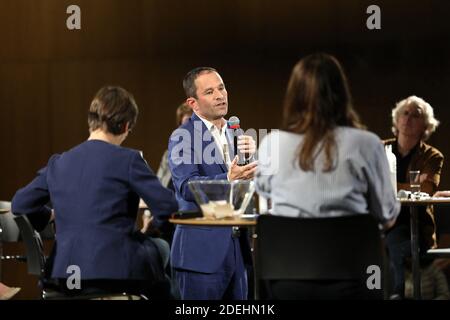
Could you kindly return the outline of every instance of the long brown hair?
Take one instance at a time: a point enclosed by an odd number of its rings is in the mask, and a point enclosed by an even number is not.
[[[330,55],[324,54],[313,54],[302,59],[293,68],[288,85],[284,103],[284,117],[283,130],[304,135],[303,141],[299,146],[298,155],[300,168],[305,171],[314,171],[314,161],[322,150],[325,154],[324,173],[333,170],[334,156],[337,152],[334,130],[337,126],[344,126],[362,128],[359,118],[352,106],[352,100],[347,79],[341,66],[337,59]]]

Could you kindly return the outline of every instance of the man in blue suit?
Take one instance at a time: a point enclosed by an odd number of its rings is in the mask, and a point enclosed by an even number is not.
[[[189,121],[174,131],[169,142],[169,164],[180,210],[199,210],[187,182],[195,180],[223,180],[252,179],[256,168],[256,162],[243,166],[237,165],[238,157],[232,158],[234,152],[232,136],[228,130],[224,118],[228,110],[227,92],[221,77],[214,68],[201,67],[190,71],[184,79],[183,84],[187,97],[186,103],[193,109],[194,113]],[[230,227],[199,227],[178,225],[174,234],[171,255],[175,274],[183,299],[230,299],[241,300],[247,298],[248,287],[244,261],[250,260],[250,253],[247,239],[241,236]],[[255,141],[249,136],[241,136],[237,145],[241,153],[252,155],[256,152]]]
[[[47,166],[39,171],[37,177],[29,184],[17,192],[12,201],[12,212],[17,215],[39,215],[48,219],[52,210],[45,205],[51,200],[55,213],[57,245],[52,273],[53,278],[65,279],[70,276],[69,267],[74,265],[79,267],[82,289],[90,286],[112,291],[150,294],[153,298],[168,298],[168,287],[160,284],[166,282],[163,261],[168,259],[168,245],[160,239],[151,239],[135,229],[139,198],[143,199],[153,213],[155,227],[159,226],[173,213],[177,211],[178,206],[172,191],[162,187],[160,183],[138,151],[126,148],[120,146],[136,123],[138,113],[138,109],[133,97],[125,90],[119,87],[104,87],[97,93],[90,106],[88,119],[90,134],[89,139],[62,154],[52,156],[48,162]],[[162,250],[162,244],[167,247],[167,258]],[[157,287],[166,290],[155,292]]]

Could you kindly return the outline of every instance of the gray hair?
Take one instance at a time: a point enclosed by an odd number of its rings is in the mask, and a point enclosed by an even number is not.
[[[395,107],[392,111],[392,132],[396,137],[398,133],[398,129],[396,127],[400,114],[404,107],[408,105],[412,104],[419,108],[422,112],[425,125],[425,130],[422,139],[427,140],[436,129],[439,125],[439,121],[434,117],[434,113],[433,109],[430,104],[421,98],[416,96],[411,96],[404,99],[397,103]]]

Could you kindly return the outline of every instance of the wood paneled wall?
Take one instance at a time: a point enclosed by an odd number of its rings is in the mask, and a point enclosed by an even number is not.
[[[450,112],[447,106],[450,83],[450,33],[447,16],[450,7],[445,0],[423,1],[377,1],[382,11],[382,30],[369,31],[365,26],[369,1],[229,0],[0,0],[0,137],[2,154],[1,161],[0,199],[9,200],[18,188],[30,181],[52,153],[64,151],[87,137],[86,113],[91,98],[100,87],[106,84],[118,84],[133,92],[140,107],[138,125],[124,145],[142,150],[152,168],[156,170],[170,134],[174,127],[174,110],[184,98],[181,83],[184,74],[195,66],[204,65],[216,67],[221,73],[227,85],[230,98],[230,115],[238,115],[245,128],[277,128],[281,119],[280,105],[291,68],[299,58],[311,52],[324,51],[334,54],[342,61],[348,73],[357,108],[368,127],[383,138],[390,136],[390,111],[395,102],[412,93],[421,96],[431,103],[442,124],[430,142],[449,155]],[[72,4],[80,5],[82,12],[82,30],[69,32],[66,27],[66,7]],[[450,176],[446,161],[442,179],[444,188],[450,188]]]

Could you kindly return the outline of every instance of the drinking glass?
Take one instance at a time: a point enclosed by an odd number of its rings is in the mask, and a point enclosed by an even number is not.
[[[421,189],[420,182],[420,171],[418,170],[413,170],[409,171],[409,179],[411,195],[412,199],[416,200],[420,198],[420,193]]]

